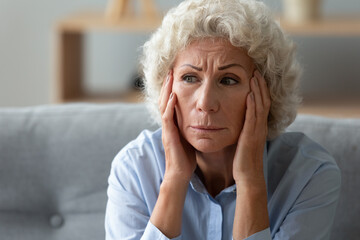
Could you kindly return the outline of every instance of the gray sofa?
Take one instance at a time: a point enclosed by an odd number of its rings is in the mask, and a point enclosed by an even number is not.
[[[113,157],[126,143],[135,138],[142,129],[154,129],[158,126],[152,125],[144,106],[140,104],[83,104],[52,105],[23,108],[0,108],[0,240],[94,240],[104,239],[104,217],[106,202],[107,179]],[[342,190],[332,234],[332,239],[342,239],[351,240],[360,239],[360,119],[332,119],[302,115],[288,129],[292,131],[302,131],[319,142],[334,155],[342,171]]]

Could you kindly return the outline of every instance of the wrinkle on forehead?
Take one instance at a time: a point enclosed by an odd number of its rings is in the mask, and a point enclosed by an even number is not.
[[[186,64],[190,64],[203,69],[205,71],[209,68],[217,68],[224,65],[236,63],[240,64],[250,71],[247,73],[251,75],[255,68],[255,64],[244,49],[233,46],[230,41],[223,39],[219,39],[207,38],[205,39],[195,40],[188,45],[184,50],[180,51],[175,59],[174,63],[174,67],[179,67],[178,65]]]

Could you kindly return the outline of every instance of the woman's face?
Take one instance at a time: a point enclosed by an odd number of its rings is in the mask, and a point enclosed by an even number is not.
[[[201,152],[208,153],[220,151],[236,143],[243,126],[246,108],[246,98],[250,90],[249,82],[255,70],[255,66],[252,59],[248,56],[244,50],[232,46],[230,42],[225,40],[219,40],[206,39],[195,41],[177,55],[174,63],[173,72],[174,79],[172,91],[177,94],[176,116],[179,129],[183,137],[196,149]]]

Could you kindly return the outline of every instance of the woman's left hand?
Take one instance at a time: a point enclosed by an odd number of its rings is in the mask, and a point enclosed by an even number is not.
[[[271,103],[270,96],[265,80],[258,71],[255,71],[254,76],[251,80],[250,85],[251,91],[248,95],[246,101],[247,106],[246,111],[244,125],[239,137],[233,164],[233,175],[236,185],[236,206],[233,227],[233,240],[244,239],[252,235],[269,227],[269,219],[267,207],[267,195],[266,184],[263,171],[263,153],[268,131],[267,124],[268,116]]]
[[[246,99],[246,111],[244,125],[239,137],[236,151],[233,163],[233,175],[234,179],[237,184],[250,184],[252,185],[258,183],[262,184],[264,176],[263,173],[263,153],[268,131],[267,122],[271,103],[269,91],[264,77],[256,70],[250,82],[250,86],[251,90]]]

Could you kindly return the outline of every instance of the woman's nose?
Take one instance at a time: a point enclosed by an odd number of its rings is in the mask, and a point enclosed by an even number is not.
[[[203,83],[199,89],[198,88],[196,99],[197,97],[197,102],[196,106],[198,111],[210,113],[211,112],[217,112],[219,109],[220,104],[219,101],[219,94],[216,89],[216,85],[215,87],[214,84],[208,83]]]

